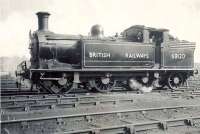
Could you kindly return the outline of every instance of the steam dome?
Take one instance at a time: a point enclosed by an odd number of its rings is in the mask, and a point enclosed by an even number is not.
[[[102,37],[104,33],[103,28],[102,26],[97,24],[97,25],[92,26],[91,31],[91,36],[96,37]]]

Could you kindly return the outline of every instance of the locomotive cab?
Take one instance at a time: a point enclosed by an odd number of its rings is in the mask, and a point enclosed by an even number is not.
[[[169,40],[168,34],[168,30],[166,29],[158,29],[142,26],[144,25],[136,25],[124,30],[123,35],[124,38],[129,41],[142,43],[143,44],[152,44],[155,50],[154,49],[155,65],[154,67],[159,68],[161,67],[161,49],[165,43],[165,42]]]

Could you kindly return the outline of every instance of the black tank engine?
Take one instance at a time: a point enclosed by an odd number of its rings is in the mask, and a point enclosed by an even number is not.
[[[105,37],[103,34],[103,28],[99,25],[95,25],[91,28],[91,32],[89,36],[75,35],[64,35],[51,32],[48,28],[48,18],[50,14],[46,12],[37,12],[38,20],[38,30],[33,33],[30,33],[30,45],[29,47],[31,55],[30,63],[32,64],[28,68],[25,63],[20,64],[20,71],[17,71],[17,74],[22,76],[26,79],[31,80],[32,84],[45,89],[52,93],[67,92],[75,88],[84,87],[90,90],[95,89],[101,92],[107,92],[112,90],[117,85],[121,85],[126,86],[133,90],[137,90],[143,88],[160,88],[167,85],[170,89],[175,89],[185,83],[188,78],[194,73],[194,57],[195,43],[179,40],[170,35],[168,29],[159,29],[137,25],[131,27],[125,30],[119,35],[117,34],[111,37]]]

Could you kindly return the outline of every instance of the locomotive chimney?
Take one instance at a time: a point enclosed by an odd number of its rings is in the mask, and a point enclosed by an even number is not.
[[[43,31],[48,31],[48,19],[50,14],[47,12],[39,12],[37,13],[38,19],[38,30]]]

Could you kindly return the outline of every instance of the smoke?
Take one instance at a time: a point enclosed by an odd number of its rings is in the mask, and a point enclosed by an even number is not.
[[[138,90],[142,92],[143,93],[151,92],[153,90],[153,86],[148,87],[143,85],[136,80],[134,79],[130,79],[129,82],[129,87],[133,90]]]
[[[153,90],[153,86],[148,87],[144,86],[142,86],[139,90],[143,93],[151,92]]]

